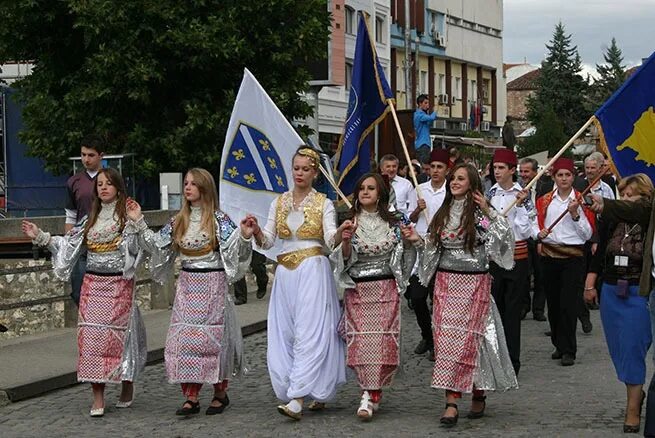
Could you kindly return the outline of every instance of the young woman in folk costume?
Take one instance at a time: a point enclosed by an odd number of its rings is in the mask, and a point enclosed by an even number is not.
[[[417,246],[419,253],[419,280],[426,286],[436,272],[432,316],[435,362],[432,375],[432,387],[446,390],[446,409],[440,421],[444,427],[453,427],[459,418],[457,402],[463,393],[473,392],[473,402],[467,418],[475,419],[483,416],[486,403],[485,390],[503,390],[517,387],[517,381],[507,349],[501,320],[491,294],[491,277],[489,273],[489,261],[492,260],[504,269],[512,269],[514,261],[514,236],[506,219],[490,207],[481,192],[482,186],[476,169],[472,165],[462,163],[455,166],[448,177],[449,190],[442,206],[433,218],[424,242],[412,228],[404,228],[403,235]]]
[[[243,277],[250,263],[252,226],[242,221],[240,231],[227,215],[218,209],[217,191],[213,177],[206,170],[195,168],[188,171],[184,180],[184,196],[181,211],[156,234],[147,227],[138,204],[132,200],[128,204],[128,216],[134,221],[139,232],[142,247],[151,254],[150,266],[154,279],[161,284],[173,268],[176,257],[181,258],[181,266],[165,349],[165,366],[170,383],[180,383],[186,400],[176,415],[188,415],[200,413],[199,393],[203,383],[214,384],[214,396],[206,411],[207,415],[220,414],[229,404],[227,393],[228,379],[241,370],[242,343],[241,328],[237,321],[234,305],[228,293],[228,285]]]
[[[338,385],[345,382],[345,370],[343,344],[337,333],[340,310],[334,280],[329,261],[325,254],[341,242],[342,231],[352,224],[348,220],[337,230],[335,212],[331,201],[313,189],[312,184],[318,174],[319,154],[308,147],[301,147],[294,155],[292,165],[294,188],[272,201],[266,226],[262,229],[257,226],[254,234],[258,247],[270,249],[279,238],[283,242],[274,281],[268,315],[268,366],[273,388],[277,397],[289,403],[278,406],[278,412],[295,420],[302,418],[302,407],[305,396],[315,399],[309,406],[310,410],[322,409],[325,402],[333,398]],[[248,215],[245,220],[256,223],[254,216]]]
[[[145,358],[132,358],[138,361],[125,360],[125,342],[133,304],[134,272],[139,259],[139,244],[136,229],[127,222],[126,205],[127,200],[124,182],[120,174],[115,169],[100,169],[94,190],[95,197],[90,214],[64,236],[53,236],[41,230],[32,222],[24,221],[21,230],[37,244],[48,247],[51,253],[54,273],[61,280],[67,280],[81,253],[86,252],[88,260],[81,290],[78,321],[78,354],[77,373],[79,382],[91,382],[94,398],[90,414],[94,417],[104,416],[104,384],[122,382],[122,391],[116,407],[125,408],[131,406],[134,396],[133,381],[140,370],[134,363],[144,364]]]
[[[344,320],[347,349],[347,365],[355,371],[362,393],[360,405],[356,415],[365,420],[370,419],[379,406],[383,387],[391,384],[399,363],[400,310],[399,295],[407,286],[408,273],[403,261],[403,243],[400,226],[401,222],[388,208],[389,193],[380,174],[369,173],[363,176],[356,184],[354,195],[355,202],[350,212],[354,226],[342,230],[342,244],[336,247],[331,257],[335,266],[335,275],[340,286],[345,288],[344,301],[345,312]]]

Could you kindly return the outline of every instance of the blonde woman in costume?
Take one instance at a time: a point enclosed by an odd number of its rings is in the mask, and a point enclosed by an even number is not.
[[[360,404],[355,414],[363,420],[371,419],[381,400],[383,387],[391,385],[399,364],[400,326],[400,304],[399,295],[406,289],[408,274],[403,262],[404,251],[399,218],[389,211],[389,193],[380,174],[369,173],[363,176],[355,186],[354,196],[355,202],[350,212],[355,226],[343,230],[341,244],[335,248],[331,258],[335,263],[335,274],[340,286],[344,288],[344,326],[347,348],[347,365],[354,370],[362,393]]]
[[[115,169],[100,169],[94,190],[95,196],[90,214],[63,236],[53,236],[41,230],[31,222],[23,221],[22,231],[40,246],[47,246],[52,254],[53,271],[60,280],[67,281],[81,253],[86,252],[88,259],[81,290],[78,321],[78,350],[77,373],[78,382],[91,382],[94,399],[90,414],[93,418],[104,416],[104,394],[105,384],[122,382],[122,391],[116,407],[125,408],[130,406],[134,398],[133,382],[146,358],[126,357],[126,340],[129,329],[136,335],[136,328],[130,326],[130,314],[133,304],[134,274],[139,258],[138,236],[135,229],[127,223],[126,210],[127,198],[123,179]]]
[[[283,241],[275,275],[268,315],[268,363],[269,373],[276,396],[287,404],[278,405],[278,412],[295,420],[301,419],[304,398],[310,397],[314,400],[308,407],[313,410],[322,409],[325,402],[334,398],[338,384],[345,383],[344,346],[337,333],[340,310],[333,276],[327,254],[340,243],[342,230],[350,225],[349,221],[337,230],[335,212],[331,201],[313,189],[312,184],[318,174],[319,156],[316,151],[302,146],[293,157],[292,170],[294,185],[292,190],[284,193],[272,202],[265,228],[256,227],[254,235],[258,246],[264,249],[270,249],[279,238]],[[245,220],[257,224],[255,216],[248,215]]]
[[[128,205],[128,214],[135,223],[144,249],[151,253],[151,269],[155,280],[162,283],[173,268],[175,259],[180,257],[182,269],[177,280],[176,293],[165,348],[165,364],[169,383],[180,383],[186,400],[175,414],[186,416],[200,413],[199,391],[204,383],[213,384],[214,395],[206,411],[207,415],[221,414],[230,403],[227,393],[228,381],[233,375],[241,371],[242,337],[233,302],[228,293],[228,285],[243,277],[250,263],[252,226],[244,222],[239,229],[226,214],[219,210],[216,186],[212,175],[204,169],[195,168],[188,170],[184,180],[184,196],[181,211],[157,234],[147,227],[138,204],[132,200]]]
[[[482,185],[476,169],[471,165],[462,163],[455,166],[448,177],[449,190],[442,206],[432,219],[425,242],[412,228],[404,228],[403,235],[417,246],[419,253],[419,278],[422,284],[427,285],[436,272],[433,300],[433,312],[432,319],[435,361],[432,374],[432,387],[446,390],[446,408],[440,420],[443,427],[453,427],[459,419],[457,400],[465,393],[474,393],[468,419],[483,418],[486,405],[485,390],[504,390],[518,386],[516,376],[507,350],[502,323],[491,293],[491,277],[489,273],[489,261],[492,260],[504,269],[512,269],[514,262],[514,236],[507,219],[491,208],[482,194]]]

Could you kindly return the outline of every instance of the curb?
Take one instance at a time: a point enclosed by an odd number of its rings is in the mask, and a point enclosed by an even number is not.
[[[48,392],[76,385],[78,384],[76,372],[70,372],[62,375],[39,380],[15,387],[11,388],[0,389],[0,407],[5,406],[11,403],[42,395]],[[242,327],[242,336],[246,337],[266,330],[267,326],[267,320],[263,320]],[[163,362],[164,358],[164,348],[160,348],[148,351],[146,366],[157,364]]]

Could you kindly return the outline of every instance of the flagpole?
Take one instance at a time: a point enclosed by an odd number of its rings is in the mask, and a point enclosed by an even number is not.
[[[352,208],[352,205],[348,199],[345,195],[340,189],[336,183],[322,165],[322,164],[319,163],[319,169],[326,179],[334,189],[341,198],[344,203],[349,207],[347,208]]]
[[[406,161],[407,161],[411,177],[414,183],[416,190],[417,196],[419,199],[423,199],[421,192],[411,160],[400,125],[393,103],[393,99],[387,99],[387,102],[390,108],[401,143],[404,153]],[[423,212],[425,216],[427,222],[429,225],[430,220],[427,209],[424,209]]]
[[[542,170],[538,172],[536,176],[524,187],[524,190],[530,190],[532,187],[554,163],[573,143],[576,139],[584,133],[589,126],[593,123],[595,116],[592,115],[588,120],[551,159]],[[518,201],[516,198],[500,213],[506,217],[510,210],[515,206]]]

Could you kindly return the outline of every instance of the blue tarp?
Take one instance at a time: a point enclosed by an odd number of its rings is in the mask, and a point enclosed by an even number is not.
[[[54,175],[44,170],[45,163],[40,159],[27,156],[27,147],[18,140],[18,135],[23,126],[21,106],[14,99],[15,90],[7,87],[0,87],[5,111],[5,167],[7,175],[6,200],[9,216],[17,217],[24,216],[57,215],[63,215],[67,199],[66,184],[69,175],[61,176]]]

